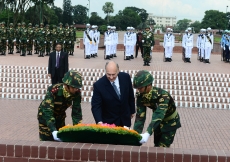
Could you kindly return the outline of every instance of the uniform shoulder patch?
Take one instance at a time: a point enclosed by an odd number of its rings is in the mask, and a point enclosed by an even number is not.
[[[52,95],[53,94],[56,94],[60,88],[61,84],[57,84],[53,86],[51,90]]]

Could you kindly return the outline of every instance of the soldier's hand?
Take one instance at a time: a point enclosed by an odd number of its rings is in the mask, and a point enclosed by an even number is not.
[[[151,135],[147,132],[143,134],[139,134],[143,137],[142,138],[140,141],[141,144],[146,143],[148,139],[150,136]]]
[[[103,123],[101,120],[100,122],[96,123],[100,125],[100,124],[104,124]]]
[[[46,75],[50,78],[51,78],[51,74]]]
[[[153,46],[151,46],[151,52],[153,50]]]
[[[144,43],[144,40],[141,41]]]
[[[26,41],[29,42],[29,40]]]
[[[53,131],[52,134],[55,141],[57,141],[62,142],[60,138],[57,137],[57,135],[58,131]]]

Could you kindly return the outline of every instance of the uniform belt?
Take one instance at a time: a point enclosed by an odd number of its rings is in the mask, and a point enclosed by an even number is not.
[[[169,116],[168,117],[163,119],[163,121],[168,121],[175,118],[178,113],[177,111],[173,111],[175,112]]]

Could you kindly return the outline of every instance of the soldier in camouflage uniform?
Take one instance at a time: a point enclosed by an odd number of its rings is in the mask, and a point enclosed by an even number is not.
[[[150,31],[150,27],[148,26],[147,25],[146,30],[147,31],[143,32],[143,38],[142,42],[143,46],[143,57],[144,65],[142,66],[150,66],[149,63],[151,59],[150,54],[151,50],[152,52],[153,47],[155,44],[154,38],[154,34]]]
[[[10,23],[9,26],[10,26],[8,30],[7,31],[8,45],[8,52],[9,50],[8,54],[13,54],[14,48],[14,44],[15,34],[14,36],[15,32],[15,31],[13,27],[13,23]]]
[[[33,54],[38,54],[39,52],[39,45],[37,41],[39,31],[39,27],[38,29],[39,25],[37,24],[35,25],[34,34],[34,41],[33,39],[34,43],[34,47],[35,53]]]
[[[49,56],[51,48],[51,43],[52,45],[51,38],[52,40],[51,34],[51,30],[49,29],[49,25],[48,24],[46,25],[45,34],[46,48],[46,56]]]
[[[65,28],[66,26],[64,33],[65,31],[64,44],[64,52],[66,52],[69,56],[71,44],[70,35],[70,31],[68,23],[66,23]]]
[[[7,35],[7,28],[5,26],[5,22],[2,22],[0,34],[0,46],[2,53],[1,55],[6,55],[6,49]]]
[[[60,23],[58,24],[60,25],[57,29],[57,43],[60,43],[62,47],[62,50],[60,51],[63,51],[63,47],[65,34],[65,31],[62,26],[64,24]]]
[[[2,22],[0,22],[0,52],[2,52],[1,45],[1,37],[2,29],[1,31],[2,26]],[[1,54],[0,53],[0,55],[1,55]]]
[[[43,27],[45,25],[42,23],[40,23],[40,28],[37,35],[37,41],[39,48],[39,53],[38,57],[44,57],[46,43],[45,38],[45,31]]]
[[[52,41],[52,50],[55,51],[55,49],[57,42],[57,29],[56,25],[53,25],[53,30],[51,31]]]
[[[74,51],[74,47],[76,39],[76,30],[73,25],[70,25],[70,39],[71,41],[70,54],[68,54],[73,56]]]
[[[16,30],[15,28],[15,32],[16,46],[16,51],[17,49],[16,53],[20,53],[20,40],[19,42],[21,35],[20,36],[21,32],[21,23],[18,23],[17,26]]]
[[[34,32],[34,28],[33,30],[32,25],[30,22],[28,25],[28,35],[27,48],[28,54],[26,55],[32,55],[33,46]]]
[[[173,99],[170,94],[166,91],[160,88],[152,87],[153,77],[147,70],[142,70],[135,74],[134,78],[133,83],[134,88],[138,89],[136,101],[137,109],[136,120],[135,118],[134,128],[138,133],[142,133],[144,125],[146,118],[146,107],[150,108],[153,112],[151,121],[145,133],[141,134],[142,138],[141,143],[146,143],[150,135],[154,134],[154,141],[155,147],[169,147],[173,142],[175,134],[177,129],[181,127],[180,118],[178,113],[177,113],[175,104]]]
[[[25,56],[26,55],[27,47],[28,33],[28,31],[26,27],[25,26],[25,22],[22,22],[22,27],[20,31],[20,37],[21,35],[19,42],[20,42],[20,46],[21,54],[20,56]]]
[[[82,119],[81,98],[81,93],[80,89],[82,86],[82,78],[81,74],[76,71],[72,70],[68,72],[67,72],[64,77],[63,79],[63,83],[58,84],[48,87],[47,92],[45,98],[41,103],[38,109],[38,113],[37,117],[39,122],[39,132],[40,140],[43,141],[59,141],[61,140],[57,137],[57,133],[59,129],[60,128],[66,125],[65,124],[66,112],[65,114],[66,109],[72,105],[72,119],[73,125],[80,123]]]

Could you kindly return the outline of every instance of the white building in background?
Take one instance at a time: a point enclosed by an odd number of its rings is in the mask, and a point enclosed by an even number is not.
[[[176,25],[177,21],[177,18],[175,17],[163,16],[159,16],[155,15],[152,13],[147,13],[149,14],[148,16],[148,20],[151,19],[153,19],[155,21],[156,25],[157,26],[161,26],[165,27],[172,26]]]

